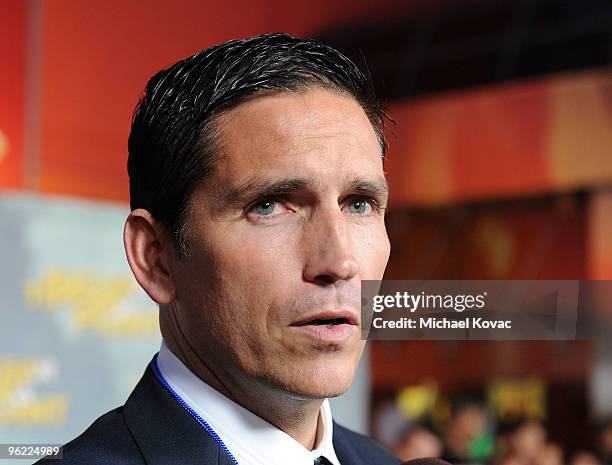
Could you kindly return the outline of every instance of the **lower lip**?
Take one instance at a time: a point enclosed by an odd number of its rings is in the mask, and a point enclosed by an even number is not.
[[[346,323],[328,326],[324,325],[309,325],[309,324],[297,326],[291,326],[294,328],[322,342],[345,342],[357,327],[358,326]]]

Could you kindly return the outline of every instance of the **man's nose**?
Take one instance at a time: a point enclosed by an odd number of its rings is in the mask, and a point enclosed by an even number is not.
[[[307,229],[305,236],[307,254],[303,274],[305,280],[321,284],[330,284],[340,280],[349,280],[358,275],[358,264],[355,258],[353,244],[351,238],[350,230],[345,213],[336,207],[316,212],[308,222]]]

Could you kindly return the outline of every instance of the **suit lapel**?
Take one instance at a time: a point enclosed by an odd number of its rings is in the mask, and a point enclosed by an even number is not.
[[[341,465],[367,465],[361,457],[357,453],[354,446],[335,422],[333,422],[333,444],[336,455]]]
[[[149,365],[142,378],[128,399],[123,408],[123,416],[148,465],[233,465],[232,461],[223,451],[212,437],[197,422],[165,389],[158,381],[152,371]]]

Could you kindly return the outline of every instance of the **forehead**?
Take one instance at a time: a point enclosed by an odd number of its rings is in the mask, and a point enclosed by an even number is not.
[[[216,178],[229,182],[244,177],[249,177],[258,172],[268,174],[315,175],[334,174],[343,176],[382,175],[382,161],[380,145],[370,121],[361,106],[352,98],[338,92],[319,88],[312,88],[301,92],[286,92],[252,98],[220,116],[216,122],[220,135],[219,154],[216,164]]]

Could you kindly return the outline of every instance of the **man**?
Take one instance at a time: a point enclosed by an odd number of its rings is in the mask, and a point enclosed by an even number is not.
[[[359,332],[361,279],[382,279],[390,249],[383,218],[388,192],[382,168],[386,144],[383,132],[384,114],[373,93],[371,82],[350,60],[328,46],[282,34],[270,34],[221,44],[181,61],[152,77],[135,113],[129,140],[129,161],[131,212],[125,224],[124,241],[127,258],[136,280],[159,307],[163,345],[125,405],[102,416],[87,431],[64,447],[64,464],[289,464],[378,465],[397,464],[397,460],[366,438],[333,423],[327,399],[348,390],[364,346]]]

